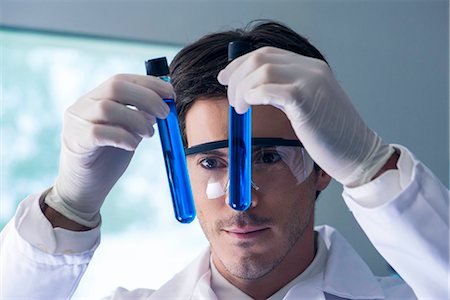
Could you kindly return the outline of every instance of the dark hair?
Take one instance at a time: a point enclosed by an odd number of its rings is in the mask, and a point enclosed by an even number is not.
[[[260,48],[266,46],[270,46],[286,50],[327,62],[323,55],[306,39],[288,27],[278,22],[263,20],[258,20],[249,23],[245,28],[226,31],[209,34],[204,36],[195,42],[183,48],[175,57],[170,65],[171,82],[174,88],[176,96],[176,103],[183,143],[187,148],[187,142],[185,128],[185,120],[186,114],[195,100],[201,97],[214,98],[226,98],[226,88],[217,81],[217,76],[220,70],[226,67],[228,60],[228,42],[239,40],[250,42],[255,48]],[[315,163],[315,170],[320,169]]]
[[[185,130],[185,117],[188,110],[195,100],[201,97],[214,98],[222,98],[226,97],[226,88],[217,81],[217,76],[220,70],[226,67],[228,60],[228,43],[237,40],[250,41],[255,48],[260,48],[266,46],[271,46],[283,49],[303,55],[326,61],[323,55],[312,45],[304,38],[288,27],[279,23],[272,21],[253,21],[247,25],[244,29],[239,29],[209,34],[201,38],[195,42],[183,48],[175,57],[171,63],[170,68],[171,74],[171,82],[175,91],[177,109],[184,145],[187,146]]]

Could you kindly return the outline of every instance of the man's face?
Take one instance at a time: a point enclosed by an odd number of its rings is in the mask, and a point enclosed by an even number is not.
[[[212,200],[208,199],[205,190],[205,182],[199,179],[199,158],[196,156],[187,158],[188,165],[198,218],[202,228],[211,245],[212,253],[212,258],[217,268],[224,276],[229,275],[242,279],[258,279],[276,269],[281,263],[294,263],[305,247],[313,247],[313,217],[316,186],[316,172],[312,173],[304,182],[285,191],[279,190],[275,193],[269,193],[261,194],[254,190],[252,192],[252,205],[250,209],[244,212],[235,211],[228,206],[227,195]],[[224,99],[202,99],[195,102],[186,115],[186,131],[188,147],[214,141],[224,140],[228,139],[228,101]],[[253,137],[265,137],[291,139],[297,139],[288,119],[283,112],[271,106],[253,106],[252,118],[253,122]]]

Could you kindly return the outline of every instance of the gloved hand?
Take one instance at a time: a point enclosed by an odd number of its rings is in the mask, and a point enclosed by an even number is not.
[[[231,62],[228,66],[219,73],[218,80],[222,85],[228,85],[228,100],[238,113],[244,113],[250,105],[272,105],[282,110],[287,116],[297,136],[302,142],[309,154],[320,167],[336,180],[349,187],[359,186],[369,181],[383,166],[392,154],[394,150],[391,146],[384,144],[381,138],[367,127],[334,77],[328,65],[323,61],[284,50],[271,47],[264,47],[240,57]]]
[[[80,99],[66,110],[64,117],[60,158],[59,174],[53,187],[46,197],[45,203],[69,219],[88,227],[96,227],[100,221],[99,209],[110,190],[126,169],[133,155],[136,148],[143,137],[151,137],[154,132],[153,126],[156,121],[155,117],[166,118],[169,112],[169,107],[161,99],[173,97],[173,90],[170,84],[151,76],[131,75],[116,75]]]

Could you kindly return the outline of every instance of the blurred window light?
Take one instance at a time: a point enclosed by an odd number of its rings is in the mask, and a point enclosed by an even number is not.
[[[79,98],[115,74],[122,73],[145,74],[144,60],[165,55],[170,62],[180,48],[175,46],[134,42],[6,29],[0,29],[1,60],[0,87],[1,141],[0,173],[0,230],[11,219],[19,202],[29,194],[41,192],[52,185],[57,175],[61,126],[64,110]],[[157,288],[193,259],[207,244],[197,222],[187,225],[180,225],[174,217],[158,135],[152,138],[143,140],[126,172],[113,189],[102,209],[102,242],[87,271],[74,298],[99,298],[107,295],[119,285],[129,289],[140,288]]]

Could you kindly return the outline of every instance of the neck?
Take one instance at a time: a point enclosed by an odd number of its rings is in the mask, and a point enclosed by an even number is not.
[[[275,293],[295,278],[305,271],[308,266],[312,263],[316,252],[315,245],[314,231],[312,225],[289,251],[279,264],[267,274],[260,278],[256,279],[243,279],[230,274],[220,260],[212,253],[212,260],[220,274],[232,284],[248,295],[255,299],[266,299]]]

